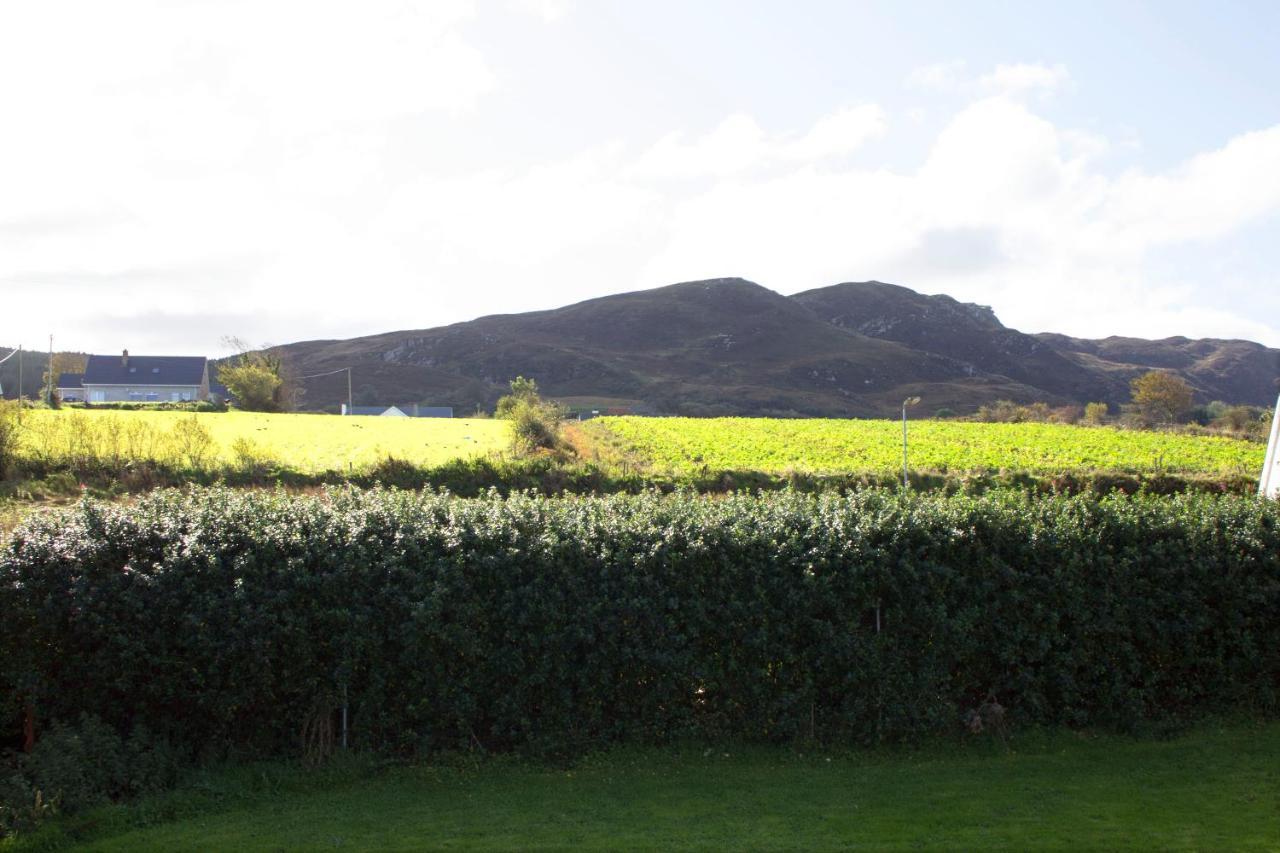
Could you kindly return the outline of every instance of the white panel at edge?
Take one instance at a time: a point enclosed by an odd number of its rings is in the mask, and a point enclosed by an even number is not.
[[[1280,498],[1280,399],[1278,399],[1269,439],[1268,447],[1260,483],[1259,493],[1264,496],[1274,498]]]

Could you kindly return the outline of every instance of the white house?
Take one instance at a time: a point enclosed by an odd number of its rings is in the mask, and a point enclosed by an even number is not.
[[[207,400],[209,396],[209,380],[207,359],[203,357],[159,356],[131,356],[126,349],[120,356],[89,355],[81,383],[83,400],[89,403],[106,402],[173,402]]]
[[[341,415],[348,415],[407,417],[420,417],[453,418],[453,407],[442,407],[422,406],[418,404],[399,406],[359,406],[349,407],[345,403],[341,405]]]
[[[56,391],[59,399],[65,402],[84,402],[83,373],[61,373],[58,379]]]

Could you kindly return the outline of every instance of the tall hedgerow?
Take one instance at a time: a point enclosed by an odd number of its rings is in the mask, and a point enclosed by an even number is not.
[[[180,749],[297,753],[303,731],[330,731],[345,701],[354,745],[402,755],[479,744],[488,749],[577,749],[618,741],[656,741],[683,736],[883,742],[957,727],[965,711],[994,693],[1013,722],[1128,727],[1228,710],[1275,713],[1280,683],[1280,506],[1255,499],[1198,496],[1126,498],[904,495],[883,491],[704,498],[688,494],[549,499],[523,495],[461,499],[430,493],[344,490],[310,498],[212,489],[156,493],[128,507],[93,503],[31,518],[0,554],[0,720],[5,738],[17,743],[28,708],[38,731],[92,712],[124,736],[140,727]]]

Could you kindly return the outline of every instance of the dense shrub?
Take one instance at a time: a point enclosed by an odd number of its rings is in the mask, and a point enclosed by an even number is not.
[[[1109,407],[1107,403],[1103,402],[1090,402],[1085,405],[1082,417],[1085,423],[1096,426],[1104,424],[1107,420],[1109,413]]]
[[[1022,405],[1009,400],[998,400],[994,404],[980,406],[973,419],[988,423],[1022,423],[1026,422],[1075,424],[1085,417],[1085,410],[1076,405],[1065,405],[1054,408],[1047,403],[1040,401]]]
[[[526,455],[539,450],[550,450],[556,448],[559,440],[559,433],[562,416],[558,407],[550,404],[519,403],[510,414],[511,426],[511,445],[514,452],[519,455]]]
[[[0,837],[9,832],[31,828],[51,812],[75,812],[115,798],[164,789],[175,781],[185,758],[171,748],[165,739],[152,736],[144,727],[138,726],[127,739],[96,716],[85,713],[72,723],[55,722],[27,755],[13,753],[0,762]]]
[[[513,452],[519,456],[529,455],[540,450],[553,450],[559,445],[561,423],[564,417],[564,410],[559,405],[542,399],[539,394],[537,384],[534,380],[520,376],[510,382],[511,393],[499,399],[495,412],[495,417],[511,421],[511,445]]]
[[[17,453],[20,423],[20,409],[18,403],[0,399],[0,479],[4,478],[14,463]]]
[[[1197,496],[1127,498],[905,495],[884,491],[812,496],[793,493],[707,498],[688,494],[549,499],[520,495],[467,500],[426,493],[345,490],[311,498],[213,489],[156,493],[128,507],[92,503],[28,520],[0,555],[0,720],[15,747],[28,705],[43,737],[91,712],[119,733],[143,729],[186,753],[232,748],[296,754],[304,724],[332,718],[346,696],[356,745],[406,754],[452,747],[564,749],[615,741],[691,736],[880,742],[956,727],[964,712],[993,691],[1015,722],[1126,727],[1228,709],[1277,710],[1280,669],[1280,506],[1252,499]]]
[[[184,411],[196,413],[227,412],[229,408],[227,404],[220,400],[204,400],[200,401],[128,402],[64,403],[64,407],[74,409],[140,411]]]

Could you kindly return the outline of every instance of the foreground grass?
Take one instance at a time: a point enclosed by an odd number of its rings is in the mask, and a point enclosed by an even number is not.
[[[10,849],[47,849],[78,838],[85,850],[474,849],[833,849],[1280,849],[1280,724],[1204,728],[1165,742],[1057,733],[1021,735],[1007,753],[984,740],[911,752],[831,753],[783,748],[615,750],[561,770],[496,760],[467,766],[332,770],[315,776],[276,767],[245,768],[203,778],[180,792],[62,823]]]
[[[1107,471],[1145,474],[1166,473],[1257,477],[1266,451],[1260,443],[1224,437],[1036,423],[984,423],[921,420],[910,423],[910,464],[914,470],[949,472],[1009,470],[1035,474]],[[885,420],[607,417],[583,425],[605,447],[626,458],[644,462],[657,469],[678,471],[717,470],[888,473],[902,470],[902,435],[900,422]]]

